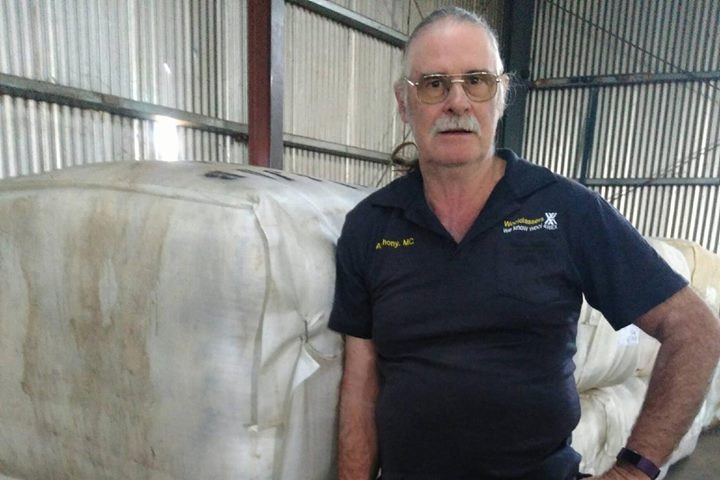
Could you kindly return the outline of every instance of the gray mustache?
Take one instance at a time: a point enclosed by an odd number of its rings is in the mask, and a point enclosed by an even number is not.
[[[442,117],[434,122],[431,130],[431,134],[434,134],[446,131],[455,130],[464,130],[476,133],[479,131],[480,127],[479,122],[474,117],[467,115],[463,116],[450,116]]]

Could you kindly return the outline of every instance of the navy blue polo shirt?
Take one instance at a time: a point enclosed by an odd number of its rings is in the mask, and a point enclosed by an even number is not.
[[[672,270],[637,232],[610,204],[583,186],[519,158],[509,150],[498,150],[497,154],[507,162],[505,174],[491,194],[483,210],[459,244],[447,232],[425,202],[421,174],[417,169],[366,198],[348,214],[338,245],[336,290],[329,328],[348,335],[373,340],[377,352],[381,386],[376,415],[383,478],[526,478],[556,480],[562,468],[577,468],[578,456],[566,443],[580,416],[578,396],[573,378],[576,328],[583,295],[617,328],[623,327],[685,286],[687,282]]]

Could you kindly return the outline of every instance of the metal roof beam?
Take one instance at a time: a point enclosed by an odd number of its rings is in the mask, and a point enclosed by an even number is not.
[[[294,4],[316,13],[322,16],[364,33],[372,37],[399,48],[403,48],[408,38],[407,35],[386,26],[374,20],[332,2],[325,0],[287,0],[288,3]]]
[[[357,159],[374,163],[386,164],[390,164],[390,154],[345,145],[337,143],[290,134],[284,134],[284,143],[286,147],[295,148],[342,157]]]
[[[720,71],[708,71],[706,72],[662,73],[642,73],[615,75],[585,76],[558,78],[538,79],[530,83],[529,87],[536,90],[545,89],[571,88],[592,87],[606,87],[643,84],[681,82],[701,82],[720,81]]]
[[[0,94],[8,95],[73,107],[105,112],[138,119],[155,121],[164,118],[173,118],[179,126],[232,136],[239,140],[246,140],[248,136],[248,128],[246,124],[210,117],[177,109],[133,100],[121,97],[20,77],[0,73]]]
[[[604,179],[598,178],[586,179],[584,183],[587,186],[597,187],[606,186],[628,186],[632,187],[651,186],[720,186],[720,177],[689,177],[685,178],[681,177],[665,178],[612,178]]]
[[[0,73],[0,94],[24,98],[78,108],[100,111],[136,119],[155,121],[162,118],[172,118],[180,126],[230,136],[236,140],[246,142],[248,138],[248,125],[197,114],[181,110],[132,100],[121,97],[94,92]],[[296,148],[346,158],[358,159],[375,163],[388,164],[389,154],[286,133],[283,137],[283,147]]]

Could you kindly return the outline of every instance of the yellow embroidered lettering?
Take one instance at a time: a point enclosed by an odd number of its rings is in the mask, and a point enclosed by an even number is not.
[[[400,240],[394,240],[382,239],[376,243],[375,250],[379,250],[387,247],[395,249],[402,247],[407,247],[414,246],[415,242],[414,237],[410,237]]]

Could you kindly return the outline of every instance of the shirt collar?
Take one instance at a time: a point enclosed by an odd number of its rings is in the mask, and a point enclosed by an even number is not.
[[[516,199],[523,198],[548,185],[554,183],[557,179],[555,174],[545,168],[534,165],[518,156],[512,151],[508,149],[497,149],[496,154],[506,162],[505,173],[501,181],[508,185],[511,196]],[[425,205],[422,176],[418,167],[396,180],[386,187],[373,194],[370,200],[373,205],[400,208],[404,210],[416,209]]]
[[[557,176],[548,169],[532,164],[526,160],[519,157],[512,151],[508,149],[497,149],[496,154],[507,162],[505,174],[503,179],[508,185],[515,199],[520,199],[529,195],[544,187],[557,181]]]

